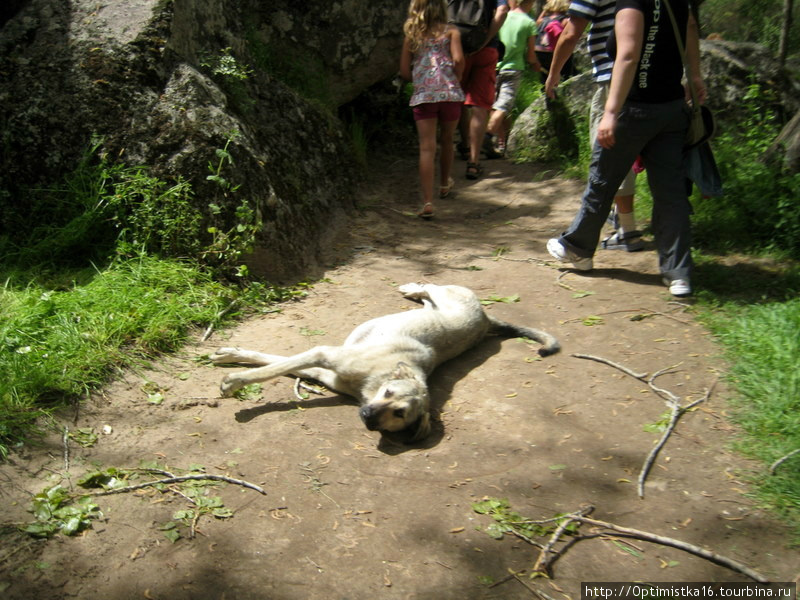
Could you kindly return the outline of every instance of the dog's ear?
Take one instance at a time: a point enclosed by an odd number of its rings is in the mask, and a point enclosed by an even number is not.
[[[412,434],[410,442],[415,442],[423,440],[430,435],[431,431],[430,413],[425,412],[418,420],[409,427],[409,430]]]
[[[398,362],[396,367],[392,374],[392,379],[410,379],[414,377],[414,373],[410,366],[406,363],[402,361]]]

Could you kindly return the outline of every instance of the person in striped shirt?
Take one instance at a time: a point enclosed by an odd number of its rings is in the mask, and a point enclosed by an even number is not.
[[[549,98],[555,98],[555,90],[561,79],[561,69],[574,51],[583,33],[590,25],[587,42],[588,50],[591,58],[593,79],[599,85],[590,106],[590,145],[594,146],[597,128],[607,98],[613,63],[606,49],[607,42],[614,29],[614,23],[616,0],[573,0],[570,4],[568,12],[569,19],[557,43],[545,87],[545,92]],[[641,238],[641,232],[637,230],[634,207],[634,198],[636,173],[631,169],[621,185],[615,197],[615,215],[613,219],[616,231],[602,241],[601,246],[606,249],[620,249],[628,251],[637,251],[643,249],[644,245]]]

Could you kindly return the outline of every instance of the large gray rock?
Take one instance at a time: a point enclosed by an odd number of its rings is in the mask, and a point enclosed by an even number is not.
[[[71,0],[30,0],[10,4],[1,16],[7,20],[0,31],[0,214],[0,229],[20,207],[13,204],[23,188],[54,183],[72,169],[95,135],[104,139],[100,150],[133,165],[147,165],[160,177],[182,177],[192,183],[199,212],[206,211],[210,199],[218,200],[220,190],[206,180],[207,166],[234,130],[240,134],[229,147],[235,163],[224,175],[239,188],[222,214],[230,214],[243,198],[256,208],[264,223],[252,261],[259,274],[282,280],[298,274],[318,260],[326,238],[351,204],[354,169],[349,142],[335,114],[337,106],[396,71],[406,5],[388,0],[300,4],[285,1],[233,0]]]
[[[708,105],[716,115],[719,129],[747,127],[748,113],[754,106],[773,109],[780,119],[789,120],[800,107],[800,85],[785,70],[780,69],[774,56],[764,47],[755,44],[702,40],[701,45],[701,66],[708,93]],[[596,88],[588,71],[563,83],[558,87],[558,100],[549,103],[542,98],[533,103],[515,122],[509,140],[509,151],[520,160],[553,161],[564,155],[574,155],[578,146],[578,123],[588,118],[589,103]],[[756,84],[761,90],[756,96],[749,93]]]

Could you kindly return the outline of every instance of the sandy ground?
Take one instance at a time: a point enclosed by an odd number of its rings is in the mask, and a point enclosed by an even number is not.
[[[728,450],[736,430],[727,418],[726,389],[719,347],[687,310],[692,301],[674,302],[661,283],[652,246],[639,253],[599,251],[591,275],[573,273],[550,262],[544,243],[568,224],[578,206],[581,182],[552,179],[535,166],[490,161],[483,180],[465,181],[460,162],[454,197],[437,203],[434,221],[418,220],[415,156],[393,158],[360,192],[361,213],[331,253],[330,265],[306,298],[212,335],[147,369],[129,371],[81,408],[76,422],[63,418],[70,428],[112,429],[89,449],[71,443],[68,486],[88,471],[157,461],[167,471],[182,472],[192,465],[262,486],[267,495],[230,483],[208,489],[234,512],[226,520],[205,516],[196,522],[196,537],[169,542],[160,528],[190,503],[180,495],[153,489],[96,498],[105,516],[80,536],[33,543],[7,532],[3,537],[0,596],[10,599],[263,599],[286,600],[578,598],[584,581],[749,581],[743,575],[676,549],[641,541],[596,537],[576,543],[553,564],[551,580],[528,578],[540,549],[512,535],[496,541],[484,531],[493,521],[473,510],[473,503],[487,497],[506,499],[516,513],[539,520],[592,504],[596,518],[682,540],[736,560],[776,581],[795,580],[800,570],[800,552],[789,547],[789,531],[748,499],[744,473],[756,467]],[[202,358],[218,347],[234,345],[283,355],[342,340],[353,327],[371,317],[416,307],[397,292],[397,285],[411,281],[467,285],[483,299],[496,299],[485,308],[503,319],[548,330],[562,341],[562,353],[539,360],[535,347],[518,340],[491,339],[438,369],[431,381],[436,418],[433,436],[422,446],[404,446],[363,428],[353,401],[328,392],[298,401],[290,379],[273,380],[248,399],[218,399],[218,384],[225,371]],[[52,435],[41,448],[27,449],[0,467],[5,520],[29,521],[30,496],[61,479],[65,468],[62,436]],[[687,402],[710,396],[682,418],[648,476],[644,500],[636,494],[636,479],[659,434],[645,429],[665,417],[666,405],[646,384],[604,363],[578,358],[574,354],[596,355],[644,374],[675,367],[655,381]],[[146,390],[158,388],[165,398],[159,406],[149,402]]]

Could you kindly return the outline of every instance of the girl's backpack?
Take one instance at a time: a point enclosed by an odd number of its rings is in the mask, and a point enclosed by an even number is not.
[[[553,52],[557,42],[564,28],[562,22],[563,16],[558,16],[554,17],[546,17],[541,24],[537,38],[536,45],[547,50],[549,52]]]

